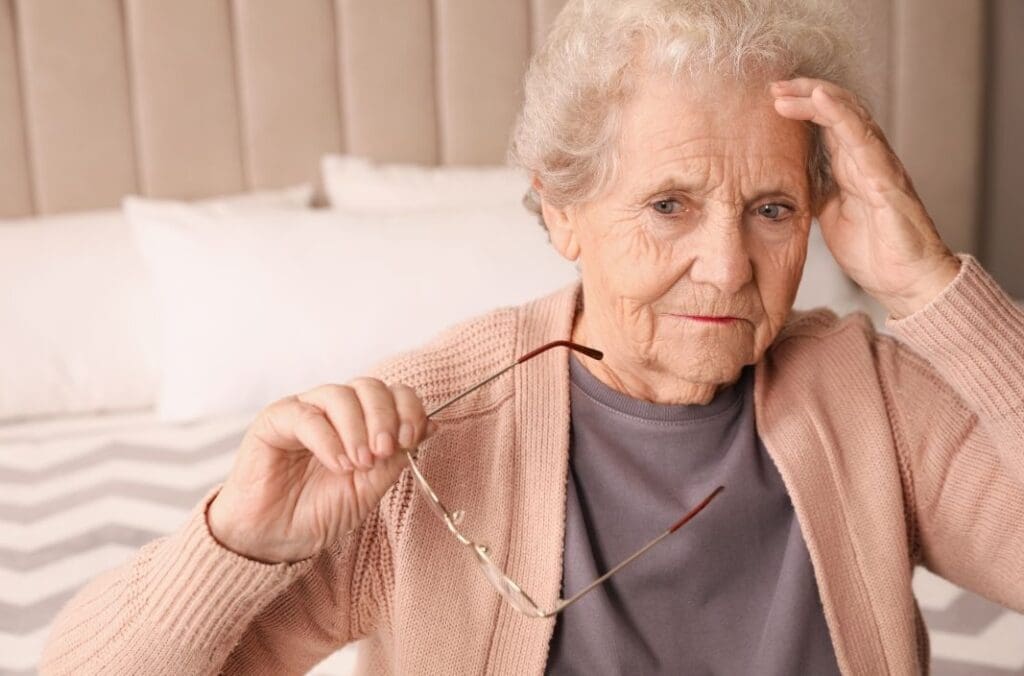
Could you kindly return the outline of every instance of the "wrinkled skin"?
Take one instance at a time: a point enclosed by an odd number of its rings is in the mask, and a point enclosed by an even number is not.
[[[606,384],[630,396],[659,403],[706,404],[721,387],[736,381],[744,365],[758,362],[778,333],[792,305],[801,276],[813,212],[806,163],[810,145],[809,122],[820,127],[837,188],[821,202],[818,217],[827,246],[843,270],[887,309],[892,320],[902,319],[928,305],[956,277],[961,264],[941,238],[884,134],[855,95],[831,82],[807,78],[747,83],[717,79],[690,81],[649,73],[623,108],[618,146],[618,178],[591,200],[558,209],[544,199],[543,184],[534,179],[553,244],[564,257],[580,262],[585,305],[574,321],[573,340],[605,351],[604,361],[584,360],[587,367]],[[732,317],[728,322],[704,322],[701,317]]]
[[[801,277],[812,214],[806,163],[810,140],[805,124],[778,115],[766,87],[688,87],[662,76],[649,76],[625,107],[619,143],[618,180],[595,199],[559,211],[544,203],[544,215],[555,245],[563,256],[580,263],[585,303],[573,330],[573,339],[605,351],[603,362],[586,361],[587,367],[615,389],[641,399],[665,403],[707,403],[719,387],[735,381],[744,365],[756,362],[779,331],[791,307]],[[728,324],[705,323],[681,315],[737,317]]]

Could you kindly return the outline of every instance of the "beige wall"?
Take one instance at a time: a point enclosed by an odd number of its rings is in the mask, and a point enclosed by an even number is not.
[[[890,87],[893,94],[892,142],[912,178],[921,198],[947,243],[956,251],[977,252],[977,228],[981,206],[980,183],[983,143],[981,122],[984,106],[984,4],[978,0],[894,0],[893,5],[893,59]]]
[[[988,268],[1010,292],[1019,298],[1024,298],[1024,189],[1024,3],[1020,0],[995,0],[991,5],[988,25],[990,37],[988,55],[986,134],[983,195],[982,226],[980,231],[982,258]]]
[[[955,250],[975,253],[1008,291],[1024,299],[1024,232],[1017,222],[1024,210],[1024,23],[1024,0],[858,0],[854,5],[865,21],[869,99],[878,119],[911,176],[920,195],[946,242]]]

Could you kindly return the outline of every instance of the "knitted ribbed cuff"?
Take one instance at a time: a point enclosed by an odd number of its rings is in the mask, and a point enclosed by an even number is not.
[[[218,484],[192,510],[185,525],[155,547],[150,558],[138,565],[146,586],[138,602],[145,621],[156,623],[163,641],[178,641],[185,653],[214,656],[234,645],[259,611],[313,565],[315,556],[293,563],[268,564],[250,559],[233,552],[217,542],[210,532],[206,516],[208,507],[221,488]]]
[[[902,319],[887,318],[886,325],[896,336],[929,361],[972,407],[978,407],[986,414],[1002,416],[1021,410],[1024,402],[1024,313],[970,254],[956,254],[962,263],[960,271],[951,283],[927,306]]]

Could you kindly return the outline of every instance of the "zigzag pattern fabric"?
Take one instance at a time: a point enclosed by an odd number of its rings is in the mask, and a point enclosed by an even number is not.
[[[89,579],[131,557],[139,546],[179,527],[195,503],[228,472],[234,452],[252,415],[236,416],[182,424],[158,423],[149,412],[14,424],[0,427],[0,675],[16,676],[35,674],[37,660],[51,623],[61,606]],[[913,584],[930,631],[933,659],[932,673],[938,676],[1005,676],[1024,673],[1024,617],[962,590],[924,570],[918,570]],[[336,676],[352,673],[356,645],[350,645],[319,664],[311,673]]]

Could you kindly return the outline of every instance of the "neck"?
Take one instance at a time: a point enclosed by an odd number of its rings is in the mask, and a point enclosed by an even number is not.
[[[586,314],[582,309],[577,312],[572,329],[572,341],[602,350],[605,354],[603,360],[581,359],[588,371],[604,384],[621,393],[634,398],[659,404],[683,404],[704,405],[709,403],[720,389],[729,384],[690,382],[678,376],[655,370],[642,363],[621,358],[614,350],[607,350],[606,346],[615,344],[610,340],[602,340],[603,333],[588,324]]]

